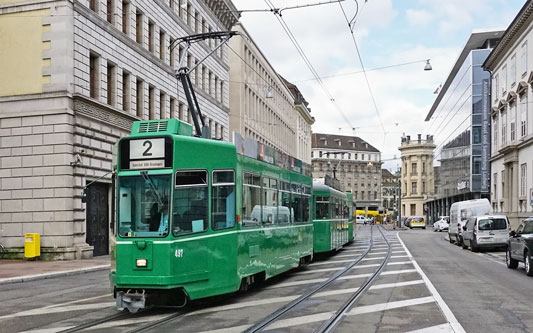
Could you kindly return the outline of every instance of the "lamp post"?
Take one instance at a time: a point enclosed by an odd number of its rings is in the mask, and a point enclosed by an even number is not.
[[[400,179],[398,181],[398,211],[397,218],[398,228],[401,228],[401,191],[401,176]]]

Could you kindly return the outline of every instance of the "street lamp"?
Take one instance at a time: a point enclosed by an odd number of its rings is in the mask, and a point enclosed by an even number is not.
[[[426,62],[426,64],[424,68],[424,71],[428,71],[432,70],[432,67],[430,63],[430,59],[427,59]]]

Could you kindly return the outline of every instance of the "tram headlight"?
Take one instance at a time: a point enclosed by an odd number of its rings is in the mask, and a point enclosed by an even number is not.
[[[147,265],[147,259],[137,259],[136,262],[136,266],[139,267],[146,267]]]

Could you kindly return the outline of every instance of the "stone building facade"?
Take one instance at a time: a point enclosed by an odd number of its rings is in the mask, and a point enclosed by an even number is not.
[[[533,81],[533,1],[527,1],[501,38],[500,43],[496,46],[483,64],[484,68],[492,72],[491,96],[492,108],[490,112],[492,131],[492,144],[490,154],[490,164],[491,178],[490,197],[494,211],[508,216],[513,229],[517,228],[522,219],[532,216],[533,208],[531,202],[533,194],[533,107],[531,106]]]
[[[307,104],[295,86],[291,90],[287,81],[278,75],[241,23],[237,23],[232,30],[238,31],[241,35],[233,38],[229,42],[231,50],[229,54],[230,72],[230,132],[235,132],[246,138],[250,138],[310,164],[310,148],[311,126],[314,122]]]
[[[400,194],[400,174],[392,174],[388,169],[382,169],[382,186],[381,184],[382,192],[382,206],[386,212],[391,213],[397,213],[398,197]]]
[[[351,192],[357,205],[357,209],[368,210],[377,210],[381,205],[381,155],[380,151],[359,137],[317,133],[313,133],[312,138],[312,170],[313,178],[323,178],[328,175],[339,180],[341,185],[341,189],[346,192]]]
[[[424,140],[419,133],[417,139],[411,140],[410,136],[403,137],[399,149],[401,153],[402,164],[401,177],[401,217],[426,216],[427,211],[425,205],[433,198],[434,192],[434,181],[433,150],[437,147],[433,142],[433,138],[430,134]]]
[[[169,46],[179,37],[202,32],[230,30],[238,18],[234,7],[229,0],[186,1],[182,0],[156,1],[83,0],[25,1],[5,0],[0,3],[0,43],[3,49],[0,71],[4,75],[0,84],[0,159],[1,188],[0,224],[10,256],[22,256],[25,232],[41,233],[42,257],[64,259],[85,258],[108,253],[111,213],[111,173],[113,162],[113,147],[119,138],[129,133],[133,121],[147,119],[178,118],[190,122],[184,95],[174,75],[182,48],[177,46],[171,52]],[[205,119],[216,138],[229,139],[228,47],[222,47],[197,68],[191,75]],[[198,43],[185,57],[189,68],[218,45],[214,40]],[[86,202],[82,202],[84,189],[86,189]]]

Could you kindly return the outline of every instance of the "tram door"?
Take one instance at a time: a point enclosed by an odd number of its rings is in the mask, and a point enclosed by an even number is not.
[[[103,183],[94,183],[87,187],[86,224],[86,241],[89,245],[94,246],[93,256],[107,255],[109,252],[108,241],[109,243],[109,224],[108,218],[109,214],[108,205],[108,185]]]

